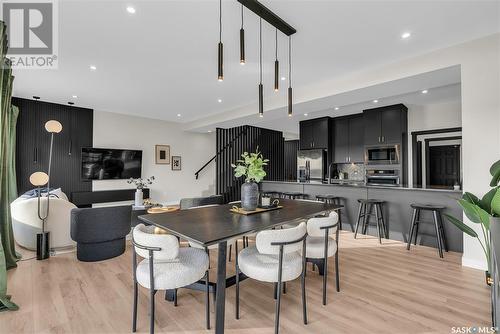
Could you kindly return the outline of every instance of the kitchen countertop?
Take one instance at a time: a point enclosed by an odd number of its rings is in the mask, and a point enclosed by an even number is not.
[[[462,190],[447,189],[425,188],[420,188],[404,186],[387,186],[371,185],[367,185],[361,181],[347,181],[349,180],[340,181],[336,179],[330,184],[319,182],[309,182],[287,181],[264,181],[262,182],[269,183],[295,184],[302,185],[333,186],[353,187],[362,188],[385,189],[396,190],[419,191],[441,192],[456,193],[462,193]]]

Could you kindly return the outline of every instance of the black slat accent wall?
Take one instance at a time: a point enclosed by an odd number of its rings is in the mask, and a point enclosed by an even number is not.
[[[54,140],[51,176],[51,188],[61,188],[71,200],[71,193],[81,191],[92,191],[92,182],[81,182],[81,147],[92,147],[93,141],[93,110],[89,109],[19,98],[13,98],[11,103],[19,108],[19,115],[16,130],[16,169],[18,194],[21,194],[33,188],[29,181],[29,176],[36,171],[42,171],[47,172],[50,146],[50,135],[44,128],[45,122],[52,119],[59,121],[63,127],[61,133],[54,135]]]
[[[284,179],[287,181],[297,181],[297,152],[299,149],[299,140],[290,140],[284,142]]]
[[[256,152],[257,146],[264,157],[270,160],[268,165],[265,169],[267,173],[265,180],[271,180],[280,181],[284,180],[285,175],[284,170],[284,140],[282,132],[250,126],[241,126],[228,129],[217,128],[216,139],[217,152],[220,152],[216,159],[216,186],[217,194],[223,195],[225,202],[240,200],[240,189],[241,185],[244,180],[235,178],[231,164],[236,162],[240,157],[243,152]]]

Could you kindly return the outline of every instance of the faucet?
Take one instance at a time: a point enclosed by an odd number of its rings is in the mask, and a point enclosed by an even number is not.
[[[328,167],[328,184],[331,184],[331,167],[336,163],[332,162],[331,162]]]

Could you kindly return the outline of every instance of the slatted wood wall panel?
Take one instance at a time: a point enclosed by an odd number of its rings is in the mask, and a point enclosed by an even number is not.
[[[240,189],[241,185],[244,180],[235,178],[231,164],[236,162],[244,151],[253,152],[258,148],[265,158],[270,160],[269,164],[265,169],[267,173],[266,180],[273,180],[280,181],[284,179],[284,140],[282,132],[250,126],[241,126],[228,129],[217,128],[216,137],[217,152],[220,152],[216,159],[216,186],[217,194],[223,195],[226,202],[240,200]]]
[[[299,149],[299,140],[290,140],[284,142],[284,179],[287,181],[297,181],[297,152]]]
[[[54,141],[51,176],[51,188],[61,188],[71,199],[71,193],[79,191],[92,191],[92,185],[91,181],[81,181],[81,147],[92,147],[93,141],[93,110],[89,109],[18,98],[13,98],[11,103],[19,107],[19,115],[16,128],[16,168],[18,195],[34,187],[29,182],[29,176],[36,171],[43,171],[47,173],[50,143],[50,135],[44,128],[45,122],[52,119],[57,120],[62,124],[63,130],[54,136]]]

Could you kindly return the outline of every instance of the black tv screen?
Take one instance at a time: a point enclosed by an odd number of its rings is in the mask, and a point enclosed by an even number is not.
[[[82,157],[81,178],[84,180],[97,180],[116,179],[141,178],[142,150],[111,149],[93,148],[82,148]]]

